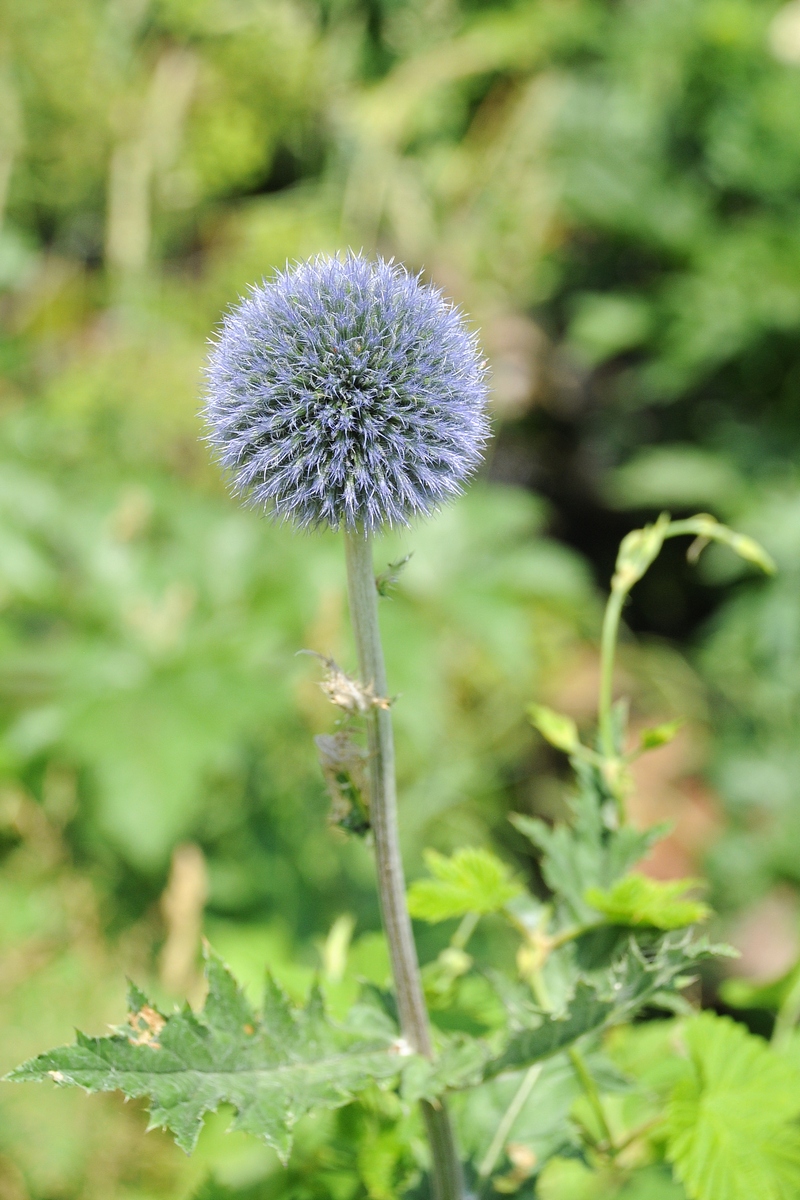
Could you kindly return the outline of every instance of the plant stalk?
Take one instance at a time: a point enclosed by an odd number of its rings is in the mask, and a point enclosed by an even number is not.
[[[605,610],[601,643],[601,671],[599,705],[599,726],[601,750],[606,759],[613,759],[617,753],[615,744],[612,714],[614,665],[616,645],[624,600],[627,593],[620,589],[612,589]]]
[[[405,1038],[413,1050],[429,1059],[434,1054],[411,923],[406,904],[405,880],[399,844],[393,732],[390,708],[375,705],[366,717],[370,770],[370,818],[374,839],[378,888],[384,926],[388,942],[401,1028]],[[387,697],[388,687],[378,621],[377,592],[373,569],[371,537],[360,530],[344,533],[350,611],[362,682],[378,699]],[[463,1200],[463,1178],[449,1115],[443,1101],[438,1105],[421,1103],[432,1155],[432,1176],[436,1200]]]
[[[491,1143],[479,1167],[478,1174],[482,1181],[490,1176],[505,1145],[516,1121],[523,1109],[542,1070],[542,1063],[537,1063],[528,1069],[499,1124]]]
[[[573,1044],[567,1051],[579,1082],[601,1130],[602,1135],[606,1140],[609,1146],[613,1146],[613,1139],[600,1094],[582,1055],[577,1045]],[[531,973],[531,985],[537,1001],[544,1011],[552,1011],[552,1005],[546,984],[540,968]]]
[[[599,1126],[601,1134],[608,1146],[613,1148],[614,1142],[600,1094],[582,1055],[578,1047],[574,1045],[569,1048],[568,1053],[578,1079]]]

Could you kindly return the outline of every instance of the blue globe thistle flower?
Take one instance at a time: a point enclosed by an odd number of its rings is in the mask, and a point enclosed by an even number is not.
[[[258,287],[228,314],[210,355],[205,416],[222,463],[232,470],[235,491],[302,528],[325,524],[371,532],[385,524],[407,524],[413,516],[428,513],[457,492],[478,463],[488,434],[486,371],[474,335],[468,331],[458,310],[434,288],[423,284],[399,265],[349,254],[344,258],[321,256],[283,272]]]

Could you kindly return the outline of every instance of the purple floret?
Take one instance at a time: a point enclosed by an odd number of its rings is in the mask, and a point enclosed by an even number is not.
[[[281,273],[256,288],[226,318],[210,355],[205,417],[222,463],[231,470],[236,491],[300,527],[324,525],[373,531],[386,524],[407,524],[413,516],[429,513],[458,492],[479,462],[488,434],[486,370],[474,335],[468,331],[458,310],[436,289],[423,284],[400,266],[350,254],[343,258],[321,256]]]

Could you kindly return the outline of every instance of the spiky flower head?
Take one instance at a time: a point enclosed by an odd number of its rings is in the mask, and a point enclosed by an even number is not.
[[[467,330],[460,312],[438,292],[393,263],[350,254],[345,257],[320,256],[280,273],[256,288],[227,316],[210,355],[205,416],[222,463],[231,469],[236,491],[301,527],[323,525],[372,531],[384,525],[405,524],[415,515],[428,513],[457,492],[479,462],[488,431],[485,370],[474,335]]]

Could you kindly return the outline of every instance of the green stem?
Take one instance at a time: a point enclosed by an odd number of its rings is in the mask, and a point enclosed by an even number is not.
[[[475,912],[468,912],[462,919],[458,927],[450,940],[450,946],[459,949],[463,950],[471,937],[480,919],[480,914]]]
[[[569,1056],[587,1099],[598,1123],[603,1137],[609,1147],[613,1147],[614,1143],[612,1135],[597,1087],[581,1053],[576,1047],[572,1046],[569,1050]]]
[[[620,1140],[610,1146],[604,1147],[610,1154],[612,1158],[616,1158],[626,1149],[645,1134],[652,1130],[660,1123],[664,1120],[664,1114],[660,1113],[643,1122],[632,1130]]]
[[[597,920],[570,927],[554,935],[549,939],[548,946],[548,952],[558,949],[572,941],[577,939],[586,933],[599,928],[606,923],[601,920]]]
[[[405,883],[399,841],[392,720],[389,708],[374,706],[366,717],[370,764],[370,818],[374,839],[378,887],[384,926],[389,949],[402,1032],[412,1049],[430,1059],[433,1050],[411,923],[406,904]],[[373,569],[371,539],[364,532],[345,533],[349,605],[362,682],[377,698],[387,698],[388,688],[378,620],[377,595]],[[434,1194],[437,1200],[462,1200],[463,1179],[448,1112],[443,1101],[438,1106],[423,1101],[422,1110],[432,1154]]]
[[[542,1063],[537,1063],[528,1069],[499,1124],[485,1156],[480,1165],[478,1175],[482,1180],[490,1176],[514,1126],[542,1070]]]
[[[600,1127],[602,1137],[606,1139],[609,1146],[613,1146],[613,1139],[599,1092],[580,1051],[574,1044],[567,1051],[581,1086]],[[532,972],[531,983],[537,1001],[545,1011],[550,1011],[552,1006],[546,983],[541,970]]]
[[[617,751],[615,744],[612,715],[614,662],[616,645],[624,600],[627,592],[614,588],[609,596],[604,616],[601,644],[601,673],[599,703],[599,725],[601,749],[605,759],[615,759]]]
[[[530,979],[530,983],[536,1000],[543,1011],[548,1012],[552,1011],[552,1005],[548,989],[543,976],[541,969],[537,969],[531,972]]]

